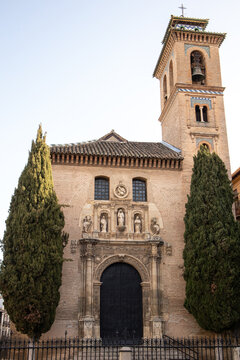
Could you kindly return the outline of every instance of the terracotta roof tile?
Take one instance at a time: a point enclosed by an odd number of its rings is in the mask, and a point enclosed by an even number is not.
[[[179,160],[184,159],[179,151],[175,151],[173,147],[169,146],[165,143],[143,142],[135,142],[127,141],[123,142],[109,141],[96,140],[91,142],[73,144],[57,145],[51,145],[50,152],[51,150],[51,154],[55,153],[68,154],[91,155],[102,156],[118,156],[123,157],[144,158],[167,159],[174,159]]]

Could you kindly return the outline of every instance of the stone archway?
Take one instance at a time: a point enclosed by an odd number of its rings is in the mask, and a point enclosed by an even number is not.
[[[96,337],[100,337],[100,295],[101,281],[101,277],[105,269],[106,269],[113,264],[122,262],[130,265],[137,270],[140,276],[141,280],[140,284],[142,288],[142,310],[143,332],[143,337],[150,337],[150,280],[148,271],[143,263],[138,259],[130,255],[120,254],[118,255],[109,256],[105,259],[99,264],[95,270],[94,276],[93,287],[93,305],[95,322],[94,326],[94,330]]]
[[[102,274],[105,269],[112,264],[118,262],[123,262],[127,263],[132,266],[137,270],[140,275],[142,282],[149,282],[149,274],[147,269],[143,263],[140,260],[133,256],[124,254],[120,254],[116,255],[113,255],[106,258],[96,267],[94,275],[94,281],[99,282]]]
[[[142,297],[141,277],[135,268],[125,262],[116,262],[105,269],[101,277],[100,298],[100,334],[101,338],[116,338],[124,340],[141,339],[143,335]]]

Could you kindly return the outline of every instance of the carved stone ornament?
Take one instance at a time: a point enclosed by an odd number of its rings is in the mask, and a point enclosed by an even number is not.
[[[76,253],[77,245],[77,240],[71,240],[70,249],[71,249],[71,253]]]
[[[156,219],[155,217],[151,219],[151,226],[150,226],[152,234],[155,235],[159,235],[160,233],[160,227],[158,223],[157,222],[157,217]]]
[[[166,246],[166,255],[171,256],[172,254],[172,245],[171,245],[167,243]]]
[[[83,230],[81,230],[85,233],[89,232],[92,224],[91,216],[87,215],[89,216],[85,216],[85,218],[83,220]]]
[[[128,190],[126,186],[120,182],[116,187],[114,190],[114,195],[118,198],[126,198],[128,194]]]

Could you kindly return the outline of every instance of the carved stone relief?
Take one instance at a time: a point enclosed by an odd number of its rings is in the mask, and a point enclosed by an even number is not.
[[[114,191],[114,195],[118,198],[126,198],[128,194],[128,190],[126,186],[121,182],[115,187]]]
[[[90,231],[92,224],[91,216],[89,215],[88,215],[84,217],[83,222],[83,226],[82,231],[85,233],[91,232]]]
[[[151,219],[151,226],[150,226],[152,234],[155,235],[159,235],[160,233],[160,226],[159,226],[157,218],[156,219],[155,217]]]
[[[71,240],[70,249],[71,249],[71,253],[76,253],[77,247],[77,245],[78,241],[76,240]]]
[[[172,245],[171,245],[167,243],[166,246],[166,255],[171,256],[172,254]]]
[[[135,257],[130,255],[123,254],[119,254],[117,255],[109,256],[109,257],[105,259],[96,267],[94,277],[95,281],[100,281],[101,276],[104,270],[113,263],[123,261],[131,265],[136,268],[136,269],[139,273],[141,278],[143,282],[149,282],[149,274],[147,269],[144,264]]]

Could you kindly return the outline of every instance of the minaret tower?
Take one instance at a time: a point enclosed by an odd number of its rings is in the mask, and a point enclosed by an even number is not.
[[[200,19],[171,16],[163,41],[163,47],[156,66],[154,72],[153,76],[159,79],[160,83],[161,104],[162,110],[159,120],[162,125],[162,137],[164,141],[180,149],[184,157],[184,161],[183,170],[191,172],[193,155],[196,154],[201,144],[205,144],[211,151],[215,151],[225,163],[226,167],[230,172],[230,166],[225,119],[223,97],[224,88],[222,86],[219,55],[219,49],[224,39],[226,34],[209,32],[205,30],[208,23],[208,19]]]

